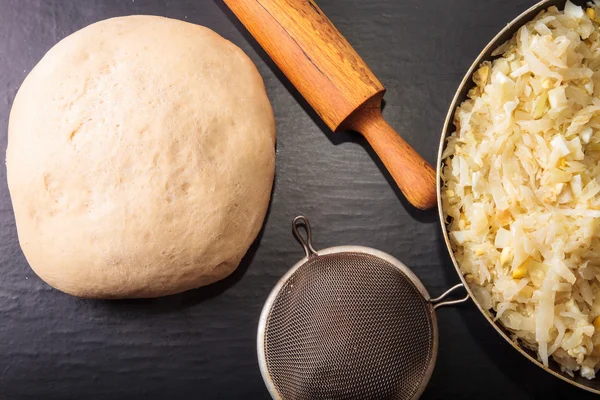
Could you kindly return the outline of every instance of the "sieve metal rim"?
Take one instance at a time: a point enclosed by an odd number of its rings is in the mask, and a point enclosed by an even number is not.
[[[435,366],[437,358],[439,340],[437,319],[435,311],[436,305],[436,300],[441,300],[449,291],[436,299],[432,299],[423,284],[409,268],[396,258],[384,252],[368,247],[354,245],[336,246],[317,251],[313,250],[310,237],[306,243],[301,242],[307,254],[283,275],[271,291],[263,307],[259,320],[257,336],[257,354],[260,371],[264,382],[273,400],[283,400],[276,388],[267,367],[265,347],[265,334],[268,317],[279,292],[292,275],[311,258],[333,254],[352,253],[364,253],[382,259],[401,271],[417,289],[427,303],[432,325],[432,355],[420,386],[413,398],[418,399],[422,394],[429,382]]]

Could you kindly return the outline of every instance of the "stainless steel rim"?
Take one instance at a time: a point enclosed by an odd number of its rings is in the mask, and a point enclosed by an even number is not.
[[[297,269],[308,261],[310,257],[321,256],[331,254],[352,252],[368,254],[382,259],[399,269],[402,273],[406,275],[424,297],[431,304],[432,332],[433,339],[432,352],[432,356],[423,380],[419,389],[414,398],[417,399],[421,396],[430,379],[437,359],[438,347],[438,329],[436,316],[434,308],[455,303],[453,301],[445,302],[439,302],[442,300],[454,290],[462,285],[460,284],[450,289],[440,297],[432,300],[426,289],[413,272],[397,259],[388,254],[375,249],[361,246],[336,246],[312,253],[308,251],[306,256],[292,267],[277,283],[271,292],[266,301],[261,313],[258,326],[257,339],[257,352],[260,370],[262,377],[269,392],[273,399],[278,400],[283,400],[273,382],[267,369],[264,342],[264,338],[268,316],[279,291]],[[467,298],[458,301],[465,301]],[[303,245],[305,250],[308,248]]]
[[[463,275],[456,259],[449,239],[442,207],[441,194],[441,179],[442,155],[445,145],[446,138],[450,132],[454,113],[457,106],[464,98],[465,87],[470,86],[471,77],[482,61],[489,59],[490,53],[508,38],[521,26],[543,10],[553,5],[564,5],[565,0],[544,0],[531,7],[513,20],[493,38],[477,57],[467,72],[460,84],[449,108],[444,125],[439,146],[437,162],[437,190],[439,219],[445,243],[455,269],[465,288],[480,312],[502,337],[515,349],[530,361],[547,372],[568,383],[596,394],[600,394],[600,390],[578,382],[571,378],[545,366],[511,339],[500,325],[494,321],[489,313],[478,302]]]

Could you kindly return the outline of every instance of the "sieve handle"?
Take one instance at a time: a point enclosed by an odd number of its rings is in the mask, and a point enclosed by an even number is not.
[[[461,288],[465,289],[464,285],[461,282],[446,291],[440,296],[436,298],[428,300],[433,306],[434,310],[442,307],[460,304],[466,302],[470,297],[468,293],[464,298],[453,300],[441,301],[446,298],[450,295],[456,290]]]
[[[306,257],[312,257],[317,255],[317,251],[313,248],[312,241],[312,232],[308,218],[301,215],[294,218],[292,226],[293,233],[295,237],[301,244],[305,252]],[[303,226],[306,233],[306,237],[305,239],[298,229]]]

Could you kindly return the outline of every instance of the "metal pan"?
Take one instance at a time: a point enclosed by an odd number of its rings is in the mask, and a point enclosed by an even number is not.
[[[442,180],[441,182],[442,153],[445,147],[447,136],[455,130],[453,119],[456,108],[467,98],[467,93],[474,85],[471,78],[476,70],[482,62],[494,59],[491,54],[494,50],[512,37],[520,27],[531,20],[540,12],[552,6],[556,6],[562,10],[567,0],[546,0],[540,2],[524,12],[511,22],[492,39],[475,60],[463,79],[451,104],[443,128],[439,148],[437,164],[437,185],[438,211],[444,239],[454,266],[472,300],[483,315],[502,337],[515,349],[531,362],[553,375],[579,388],[595,393],[600,395],[600,378],[588,380],[577,375],[573,377],[561,372],[560,367],[553,360],[549,360],[549,367],[544,366],[537,358],[535,353],[523,347],[511,339],[507,330],[498,323],[493,321],[493,316],[479,304],[464,277],[459,267],[450,243],[442,207],[441,194]],[[586,4],[588,0],[572,0],[573,3],[582,6]]]

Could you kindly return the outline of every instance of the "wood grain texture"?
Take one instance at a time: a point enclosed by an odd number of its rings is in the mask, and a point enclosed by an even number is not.
[[[335,132],[347,117],[373,96],[384,91],[383,86],[352,47],[315,3],[311,0],[224,0],[229,7],[323,120]]]
[[[19,248],[4,167],[0,167],[0,400],[162,400],[166,399],[269,400],[256,363],[256,330],[261,307],[277,280],[305,254],[291,234],[291,221],[298,213],[310,217],[316,248],[353,244],[374,247],[397,257],[412,269],[432,295],[437,295],[458,281],[441,242],[436,212],[420,213],[405,204],[389,181],[389,175],[374,162],[368,144],[359,136],[347,133],[332,134],[248,34],[221,0],[0,0],[0,149],[5,149],[8,115],[15,93],[25,76],[51,46],[74,31],[101,19],[130,14],[161,15],[208,26],[240,47],[253,59],[262,75],[275,112],[278,132],[276,181],[271,206],[262,235],[232,279],[216,285],[167,298],[135,301],[89,301],[76,299],[49,288],[32,273]],[[534,1],[526,0],[370,0],[318,0],[320,7],[388,88],[384,116],[429,163],[435,162],[440,131],[449,104],[466,69],[493,35]],[[590,399],[595,398],[552,377],[527,362],[500,338],[471,304],[457,309],[442,309],[437,315],[441,343],[435,370],[422,399]]]
[[[435,173],[432,167],[385,122],[379,110],[385,90],[368,66],[315,3],[311,0],[225,0],[225,2],[291,82],[332,131],[350,129],[363,133],[408,201],[416,207],[423,210],[434,207],[436,203]]]
[[[386,122],[381,113],[379,96],[376,95],[347,118],[343,125],[350,129],[362,133],[408,201],[418,209],[427,210],[435,207],[437,202],[436,185],[436,174],[434,169]]]

